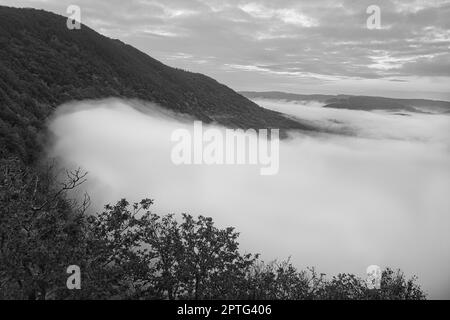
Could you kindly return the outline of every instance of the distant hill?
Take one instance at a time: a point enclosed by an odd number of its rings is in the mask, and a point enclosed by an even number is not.
[[[277,92],[242,92],[240,93],[250,99],[267,99],[293,101],[316,101],[324,103],[324,107],[358,110],[368,110],[366,111],[377,110],[404,111],[419,112],[431,112],[450,113],[450,102],[446,101],[441,101],[421,99],[400,99],[380,97],[366,96],[336,95],[324,95],[316,94],[308,95]]]
[[[73,100],[96,99],[110,97],[135,98],[158,103],[168,109],[188,114],[206,122],[215,121],[228,127],[251,128],[310,129],[310,127],[288,118],[279,113],[264,109],[229,88],[206,76],[169,67],[121,41],[108,38],[83,25],[80,30],[69,30],[66,26],[66,17],[41,10],[12,8],[0,6],[0,157],[15,153],[23,158],[32,159],[41,146],[43,138],[44,121],[57,105]]]
[[[259,92],[243,91],[239,93],[250,99],[262,98],[263,99],[283,100],[292,101],[313,101],[324,102],[335,97],[334,95],[310,94],[311,95],[302,94],[298,94],[288,93],[275,91]]]

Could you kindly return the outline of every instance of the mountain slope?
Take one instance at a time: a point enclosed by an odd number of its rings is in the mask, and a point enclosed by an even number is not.
[[[324,103],[324,107],[358,110],[364,110],[368,111],[375,110],[405,111],[418,112],[431,112],[450,113],[450,102],[446,101],[442,101],[421,99],[400,99],[379,97],[367,96],[335,95],[323,95],[317,94],[307,95],[277,92],[242,92],[240,93],[250,99],[268,99],[294,101],[316,101]]]
[[[83,25],[80,30],[69,30],[66,26],[67,18],[42,10],[13,8],[0,6],[0,143],[2,156],[12,153],[27,158],[32,158],[42,139],[43,120],[60,104],[71,100],[92,99],[111,97],[135,98],[158,103],[169,109],[191,115],[206,122],[216,121],[229,127],[254,128],[309,129],[309,127],[289,119],[278,113],[261,108],[249,100],[229,88],[206,76],[169,67],[134,48],[119,41],[108,38]]]

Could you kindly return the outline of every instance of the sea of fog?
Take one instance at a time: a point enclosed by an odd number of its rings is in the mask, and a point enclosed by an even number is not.
[[[192,127],[192,121],[163,111],[154,105],[111,99],[97,102],[87,101],[61,106],[48,125],[55,139],[49,149],[50,156],[59,157],[65,167],[80,166],[89,172],[89,182],[82,187],[91,195],[94,209],[101,209],[102,205],[125,197],[131,201],[149,197],[155,200],[154,211],[160,214],[185,212],[195,215],[201,214],[213,217],[219,227],[234,226],[241,232],[240,240],[242,251],[262,253],[264,261],[288,258],[299,268],[314,266],[321,272],[331,275],[346,272],[364,276],[368,265],[399,267],[409,276],[415,274],[431,298],[450,298],[450,149],[450,117],[446,115],[415,113],[399,114],[380,111],[371,112],[322,108],[318,102],[299,103],[265,100],[255,101],[262,106],[310,121],[320,127],[346,131],[346,135],[315,134],[309,135],[297,133],[280,143],[280,169],[278,175],[260,176],[259,166],[239,165],[176,165],[170,160],[173,143],[170,138],[175,129]]]

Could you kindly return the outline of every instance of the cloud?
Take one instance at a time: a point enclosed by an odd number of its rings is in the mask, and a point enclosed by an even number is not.
[[[450,298],[450,277],[445,271],[450,268],[449,200],[450,180],[450,138],[448,134],[449,116],[414,114],[403,116],[393,114],[324,109],[317,103],[307,105],[272,102],[266,106],[324,124],[351,128],[356,135],[347,137],[328,135],[311,136],[297,135],[280,143],[280,170],[277,176],[260,176],[258,166],[211,166],[199,165],[175,166],[170,159],[172,144],[169,138],[175,129],[192,127],[192,121],[187,119],[176,120],[173,115],[164,113],[156,106],[116,100],[97,102],[80,102],[69,105],[50,122],[49,127],[55,138],[49,153],[59,157],[66,166],[81,166],[89,172],[89,182],[85,187],[98,207],[103,204],[124,197],[134,201],[148,196],[156,200],[155,211],[161,214],[185,212],[210,216],[221,226],[234,226],[241,232],[240,243],[243,250],[262,253],[266,260],[291,256],[294,264],[301,268],[316,266],[320,271],[330,274],[349,272],[363,276],[368,265],[401,267],[408,275],[418,274],[421,283],[433,298]]]
[[[400,71],[407,73],[419,74],[423,76],[447,76],[449,72],[450,68],[450,54],[442,54],[438,55],[433,55],[429,57],[418,58],[419,64],[417,61],[413,62],[408,62],[401,66]]]
[[[351,133],[357,137],[364,138],[386,140],[412,141],[439,145],[450,150],[450,136],[448,129],[450,126],[450,116],[442,116],[438,114],[403,112],[372,111],[326,108],[321,108],[326,104],[315,101],[294,102],[290,101],[280,101],[268,99],[255,99],[252,101],[265,108],[270,109],[294,116],[301,119],[313,122],[318,126],[326,127]]]

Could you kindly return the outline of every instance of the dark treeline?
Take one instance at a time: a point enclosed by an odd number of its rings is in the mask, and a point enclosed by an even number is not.
[[[16,159],[2,159],[0,166],[0,299],[424,299],[425,295],[418,284],[416,278],[407,279],[401,271],[383,270],[381,290],[370,290],[366,288],[365,281],[351,274],[340,274],[330,279],[311,268],[305,271],[298,270],[288,261],[264,263],[257,254],[244,254],[239,251],[238,234],[233,228],[218,229],[211,218],[183,214],[181,218],[170,215],[160,216],[149,211],[153,201],[148,199],[132,204],[123,199],[112,205],[106,205],[102,213],[89,214],[89,197],[74,202],[67,194],[84,182],[87,176],[80,171],[58,171],[56,165],[42,165],[33,169]],[[78,265],[81,270],[81,290],[69,290],[65,284],[69,275],[65,272],[70,265]]]

